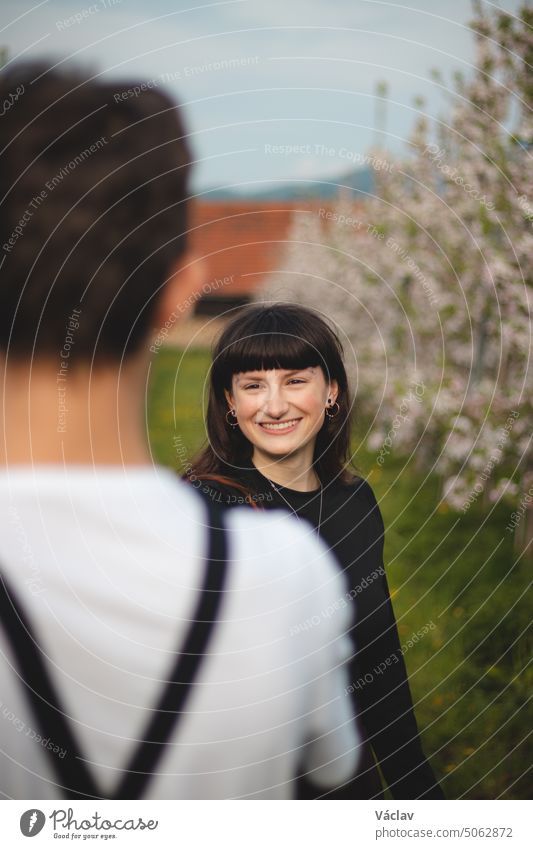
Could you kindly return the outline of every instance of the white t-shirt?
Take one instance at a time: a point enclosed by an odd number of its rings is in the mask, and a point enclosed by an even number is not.
[[[112,793],[168,677],[177,650],[181,649],[203,580],[207,542],[205,505],[192,489],[163,467],[40,467],[13,467],[0,473],[0,568],[19,597],[48,659],[48,666],[82,751],[103,795]],[[293,777],[300,761],[322,787],[341,784],[354,773],[358,740],[346,687],[344,659],[352,651],[346,636],[352,610],[338,602],[345,596],[341,576],[311,527],[281,513],[260,514],[239,509],[227,512],[229,571],[219,618],[184,714],[147,788],[147,799],[292,798],[294,791]],[[10,646],[0,626],[0,795],[5,798],[68,798],[68,792],[57,786],[48,747],[58,759],[65,756],[53,740],[43,740],[21,684]]]

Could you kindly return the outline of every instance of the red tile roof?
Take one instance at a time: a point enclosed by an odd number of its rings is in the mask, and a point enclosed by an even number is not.
[[[190,222],[192,247],[204,261],[206,283],[227,278],[226,284],[213,289],[208,297],[250,297],[255,288],[261,283],[266,273],[275,269],[287,239],[293,214],[299,211],[315,211],[324,206],[329,209],[331,205],[319,200],[264,201],[251,199],[250,201],[226,201],[196,202],[193,207]]]

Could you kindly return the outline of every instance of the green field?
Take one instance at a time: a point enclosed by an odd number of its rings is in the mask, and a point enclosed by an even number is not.
[[[392,457],[378,470],[372,455],[354,445],[357,466],[372,484],[382,510],[387,530],[385,560],[402,644],[427,623],[436,625],[405,654],[416,710],[426,750],[449,798],[520,799],[530,796],[531,774],[526,772],[533,759],[528,735],[527,704],[533,690],[531,625],[525,597],[530,581],[525,562],[515,562],[512,535],[504,531],[512,508],[505,504],[486,512],[476,503],[466,515],[453,513],[438,506],[439,481],[432,476],[426,480],[409,464]],[[148,427],[154,459],[181,472],[205,438],[203,423],[203,389],[210,358],[205,351],[189,351],[186,356],[171,348],[161,349],[153,365],[148,398]]]

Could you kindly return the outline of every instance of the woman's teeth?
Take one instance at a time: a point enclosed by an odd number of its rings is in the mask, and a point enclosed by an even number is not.
[[[286,422],[276,423],[260,423],[261,427],[268,430],[274,430],[278,431],[287,429],[294,426],[300,419],[295,419]]]

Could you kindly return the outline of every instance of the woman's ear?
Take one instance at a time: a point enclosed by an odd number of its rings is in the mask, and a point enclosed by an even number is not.
[[[329,382],[328,399],[331,399],[331,403],[334,404],[337,400],[338,395],[339,391],[338,383],[335,379]]]

